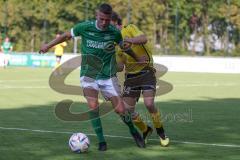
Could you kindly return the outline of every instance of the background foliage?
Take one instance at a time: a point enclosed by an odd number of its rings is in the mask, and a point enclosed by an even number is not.
[[[123,19],[124,24],[132,23],[135,24],[147,34],[155,49],[155,54],[196,54],[186,49],[192,34],[197,35],[194,37],[203,37],[204,51],[204,55],[215,55],[236,56],[240,55],[238,51],[240,50],[239,40],[240,18],[240,0],[220,0],[216,1],[204,0],[144,0],[140,2],[139,0],[93,0],[89,1],[85,0],[30,0],[0,0],[0,18],[1,42],[6,35],[9,36],[14,43],[14,51],[37,51],[42,43],[46,42],[54,38],[56,33],[60,31],[67,31],[77,23],[89,19],[95,18],[95,9],[100,3],[105,2],[110,3],[116,11],[120,14]],[[211,49],[211,43],[208,37],[214,32],[225,46],[223,50],[217,51]],[[230,43],[234,44],[235,48],[229,52],[226,45]],[[66,52],[72,52],[73,45],[70,41]],[[195,17],[196,21],[191,20]]]

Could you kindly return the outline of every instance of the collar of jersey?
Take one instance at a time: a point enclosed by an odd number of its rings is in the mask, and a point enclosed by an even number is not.
[[[100,29],[97,25],[97,19],[95,22],[95,26],[97,30],[103,31],[105,30]]]

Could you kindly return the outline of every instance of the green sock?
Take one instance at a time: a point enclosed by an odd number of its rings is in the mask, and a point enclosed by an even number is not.
[[[91,110],[89,113],[89,114],[91,121],[92,126],[97,136],[99,143],[101,142],[105,142],[105,139],[103,135],[103,131],[100,117],[99,116],[99,110],[97,109],[95,110]]]
[[[134,126],[131,116],[129,113],[124,114],[126,115],[121,115],[121,117],[123,121],[129,128],[130,133],[133,134],[137,132],[137,130]]]

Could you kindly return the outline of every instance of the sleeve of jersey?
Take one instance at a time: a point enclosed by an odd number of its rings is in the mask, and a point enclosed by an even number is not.
[[[123,39],[120,31],[118,31],[117,30],[116,35],[115,41],[118,45]]]
[[[66,47],[64,46],[67,46],[67,44],[68,43],[64,42],[63,41],[62,46]]]
[[[120,48],[119,48],[116,55],[116,62],[119,63],[124,63],[125,62],[125,58],[126,58],[124,54],[123,53]]]
[[[72,37],[76,37],[81,36],[84,30],[85,26],[85,24],[84,23],[80,23],[76,25],[71,29],[71,35]]]
[[[132,37],[143,35],[144,33],[138,29],[138,27],[132,24],[131,24],[126,27],[126,28],[130,35],[132,35]]]

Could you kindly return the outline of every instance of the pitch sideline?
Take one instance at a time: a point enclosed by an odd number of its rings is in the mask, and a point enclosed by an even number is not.
[[[205,143],[191,142],[183,141],[171,140],[171,142],[175,143],[186,144],[199,145],[210,146],[223,147],[236,148],[240,148],[240,145],[232,144],[221,144],[209,143]],[[31,129],[23,128],[14,128],[0,127],[0,130],[7,130],[24,131],[36,132],[43,133],[47,133],[64,134],[72,134],[73,132],[62,131],[58,131],[42,130]],[[114,138],[131,139],[133,138],[131,137],[122,136],[112,135],[104,135],[107,137]],[[91,136],[96,136],[95,134],[87,133],[86,134],[86,135]],[[155,141],[159,141],[159,139],[150,139],[148,140]]]

